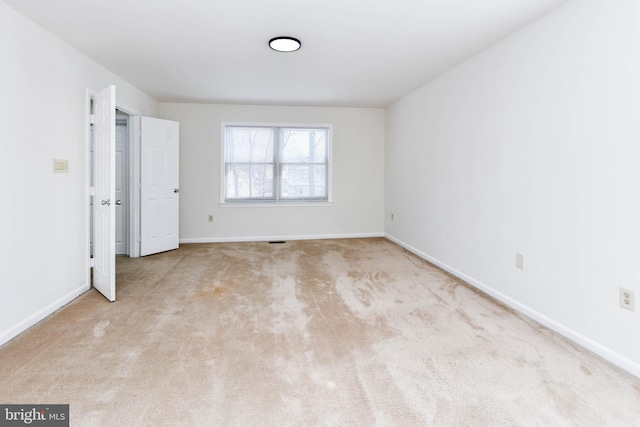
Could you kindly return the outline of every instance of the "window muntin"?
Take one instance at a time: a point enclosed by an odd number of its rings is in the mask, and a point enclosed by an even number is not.
[[[277,127],[226,125],[224,129],[224,202],[266,202],[329,201],[329,165],[330,131],[329,127]]]

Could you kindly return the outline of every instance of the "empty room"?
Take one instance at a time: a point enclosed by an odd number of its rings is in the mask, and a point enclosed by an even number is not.
[[[144,426],[634,426],[640,424],[640,139],[640,5],[637,0],[267,1],[143,0],[0,0],[1,159],[5,194],[0,209],[0,425]]]

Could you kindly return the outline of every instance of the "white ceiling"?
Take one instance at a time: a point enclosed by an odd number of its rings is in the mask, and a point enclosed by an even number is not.
[[[563,0],[55,0],[3,0],[10,6],[161,102],[198,102],[293,105],[384,107],[567,1]],[[295,53],[280,53],[270,50],[267,44],[270,38],[280,35],[298,37],[303,47]]]

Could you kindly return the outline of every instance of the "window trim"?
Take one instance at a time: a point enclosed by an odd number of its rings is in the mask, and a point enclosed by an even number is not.
[[[333,125],[324,123],[282,123],[278,122],[274,123],[270,122],[221,122],[219,158],[220,169],[219,178],[220,182],[219,189],[219,203],[221,207],[264,207],[287,206],[331,206],[333,203],[333,193],[332,189],[333,177]],[[225,200],[226,188],[225,140],[227,127],[290,128],[308,129],[317,128],[327,129],[327,198],[315,200],[313,199],[279,199],[280,175],[278,170],[280,167],[279,154],[280,146],[279,136],[275,148],[278,158],[274,175],[274,195],[275,199],[247,199]]]

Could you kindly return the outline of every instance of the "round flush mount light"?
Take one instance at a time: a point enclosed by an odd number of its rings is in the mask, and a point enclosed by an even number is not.
[[[290,37],[280,36],[282,37],[277,37],[270,39],[269,44],[270,48],[276,51],[281,52],[292,52],[297,50],[301,48],[301,43],[297,38]]]

